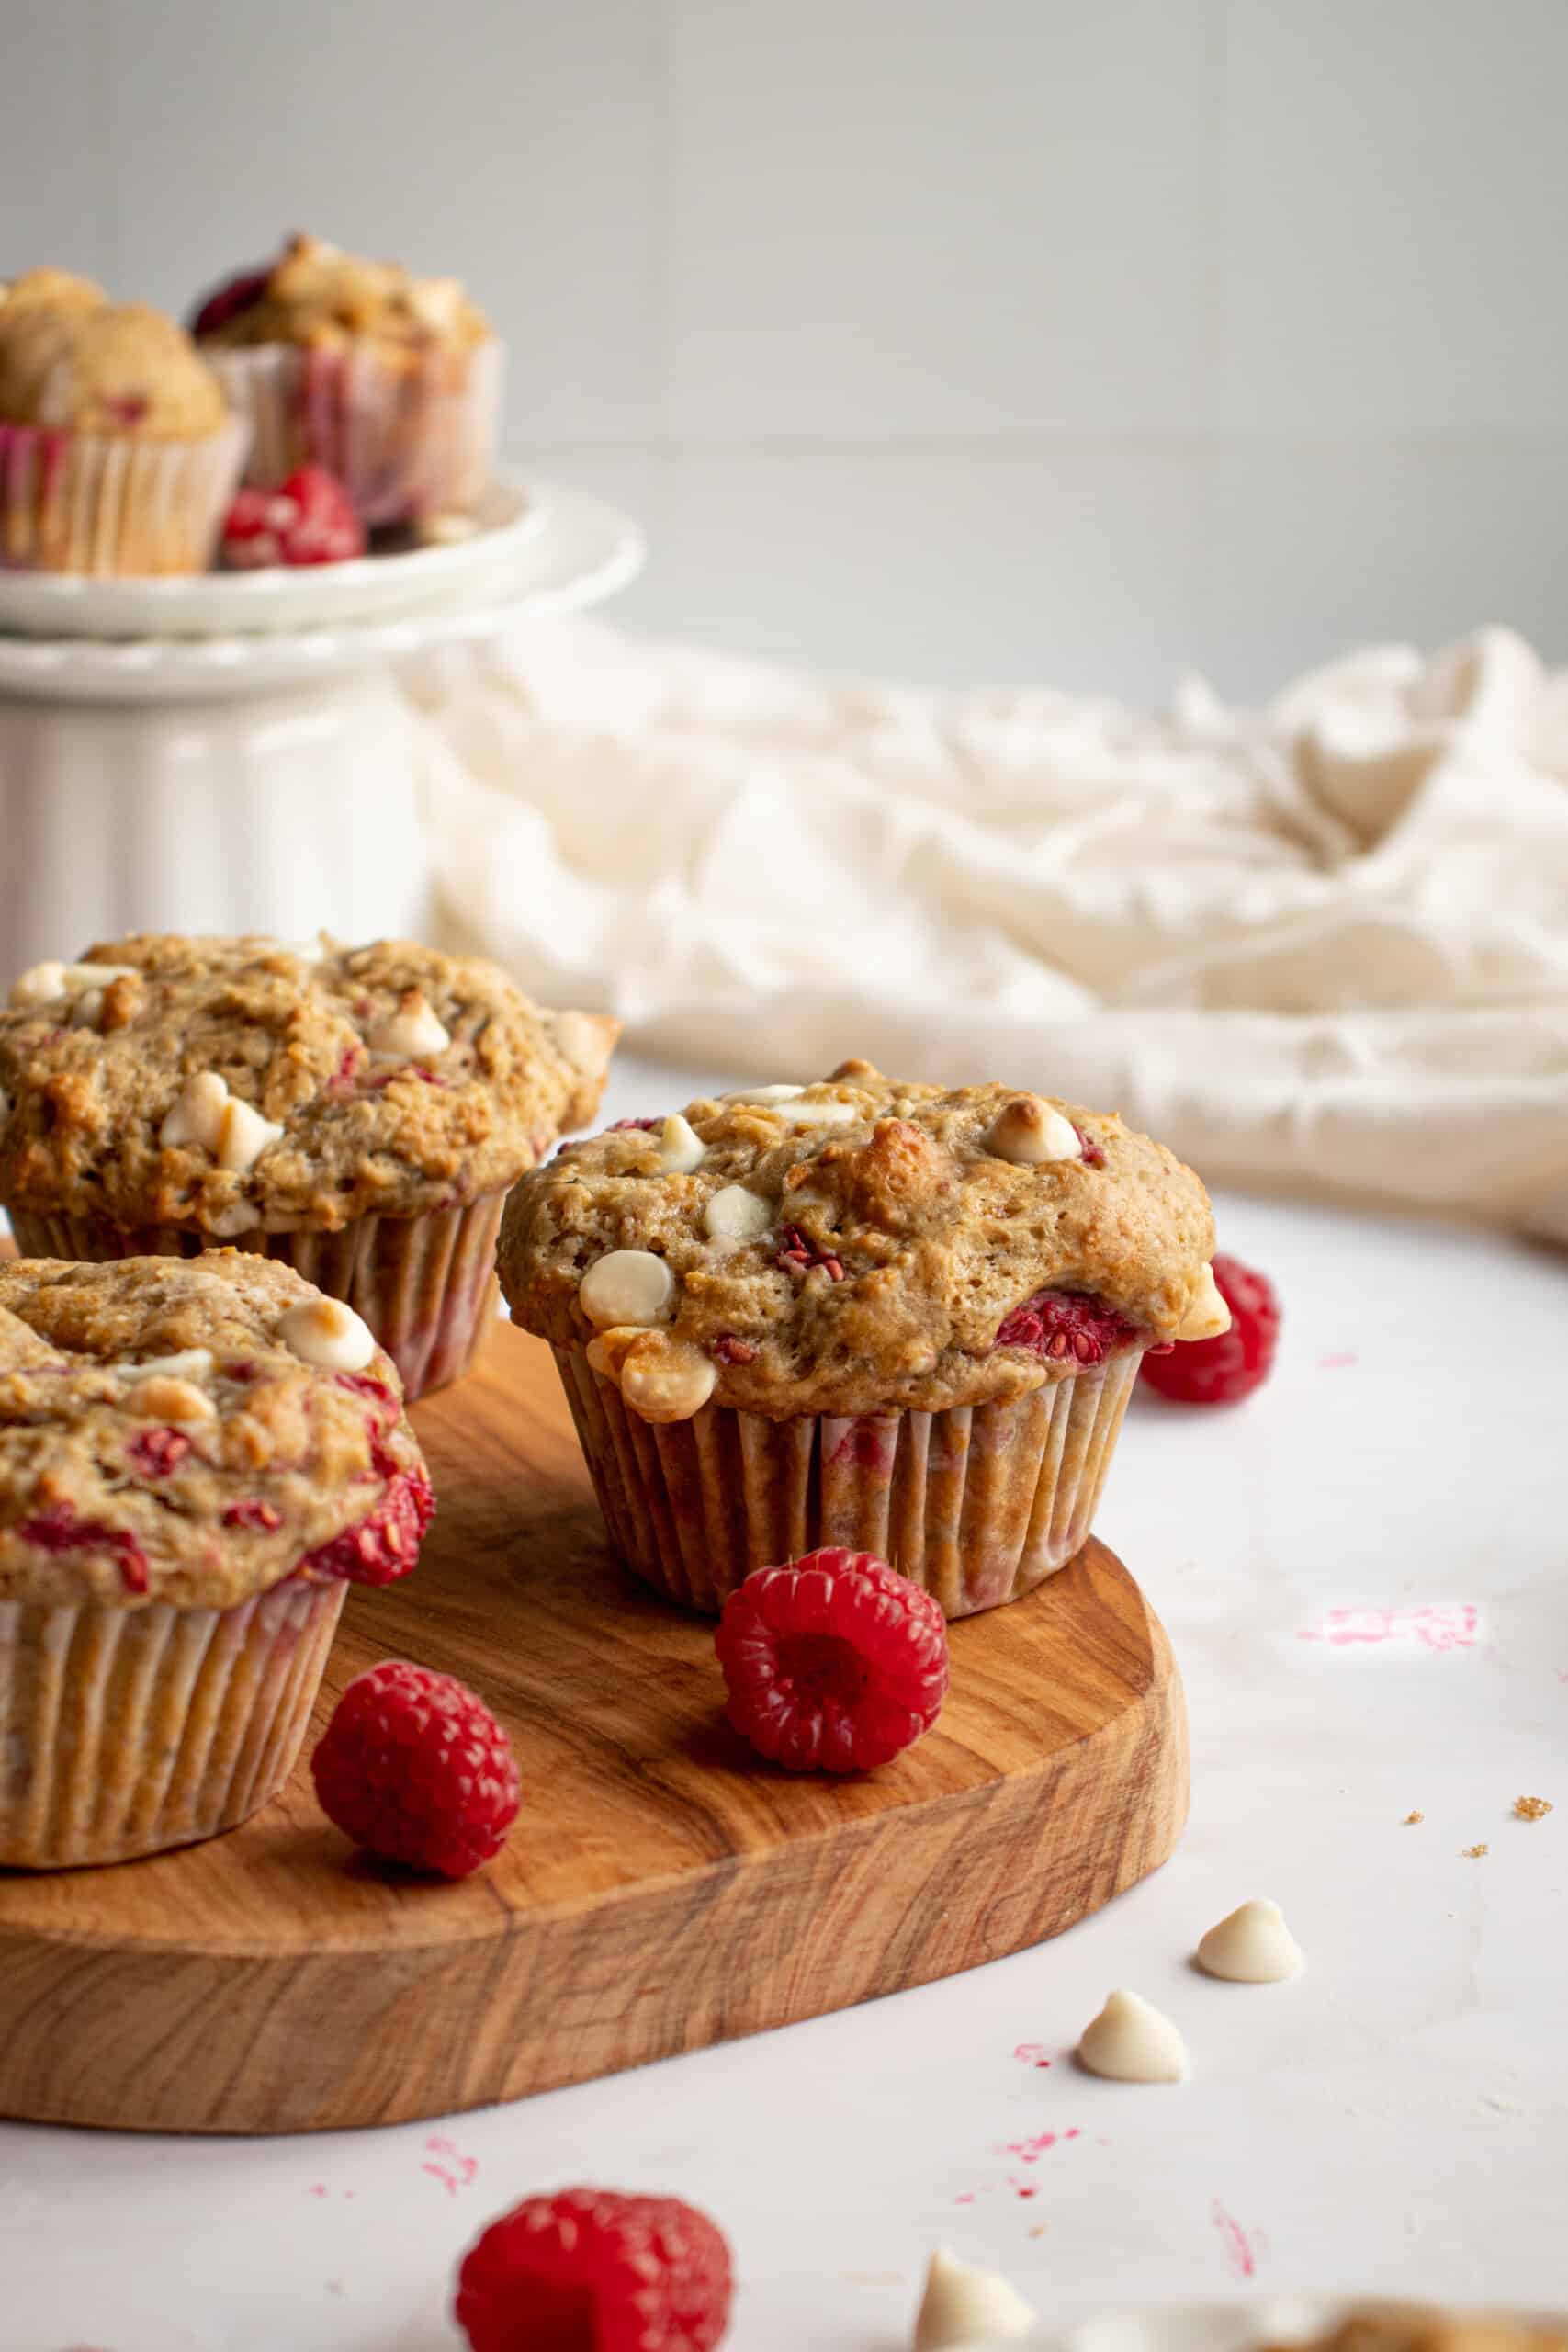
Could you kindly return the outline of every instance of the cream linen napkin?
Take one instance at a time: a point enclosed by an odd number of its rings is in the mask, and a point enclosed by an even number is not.
[[[406,688],[428,722],[430,812],[447,938],[498,956],[541,997],[613,1009],[643,1050],[771,1078],[810,1078],[857,1052],[902,1075],[957,1081],[998,1077],[1122,1113],[1214,1177],[1469,1211],[1568,1240],[1568,673],[1551,675],[1518,637],[1493,628],[1429,660],[1404,647],[1365,650],[1299,681],[1264,710],[1229,709],[1192,681],[1162,718],[1046,689],[949,694],[835,683],[705,650],[638,640],[584,622],[532,628],[489,650],[438,656],[409,671]]]

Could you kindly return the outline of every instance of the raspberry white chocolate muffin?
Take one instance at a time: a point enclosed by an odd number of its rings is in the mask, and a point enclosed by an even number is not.
[[[323,467],[342,481],[363,522],[377,528],[470,512],[486,485],[493,459],[502,354],[488,322],[457,278],[416,276],[398,264],[366,260],[314,237],[296,235],[275,262],[227,281],[198,306],[191,331],[255,429],[248,481],[271,489],[305,464]]]
[[[218,377],[173,320],[144,305],[111,305],[95,284],[56,270],[39,268],[0,290],[0,560],[38,569],[120,574],[189,572],[205,568],[239,474],[249,435],[233,415]]]
[[[353,1305],[395,1358],[412,1398],[466,1369],[491,1297],[494,1237],[507,1187],[596,1109],[616,1028],[602,1017],[536,1008],[494,965],[402,942],[296,949],[273,940],[144,935],[93,948],[80,963],[42,965],[18,978],[0,1018],[0,1197],[28,1253],[89,1260],[194,1252],[222,1240],[288,1260],[322,1290]]]
[[[1016,1597],[1068,1559],[1085,1539],[1140,1356],[1150,1347],[1224,1329],[1226,1314],[1209,1271],[1214,1231],[1203,1185],[1167,1150],[1108,1117],[998,1084],[948,1090],[895,1081],[853,1060],[822,1083],[747,1091],[573,1145],[518,1184],[502,1222],[500,1272],[515,1319],[554,1345],[613,1536],[636,1568],[675,1596],[715,1608],[750,1570],[828,1544],[877,1552],[960,1614]]]
[[[1504,2312],[1472,2312],[1404,2303],[1371,2303],[1352,2312],[1333,2330],[1294,2352],[1568,2352],[1568,2325],[1550,2324],[1532,2315]]]
[[[159,1257],[94,1265],[28,1260],[0,1263],[0,1864],[50,1867],[110,1860],[204,1838],[245,1818],[283,1782],[300,1742],[348,1581],[386,1584],[412,1570],[433,1503],[422,1455],[403,1412],[396,1369],[355,1314],[267,1259],[225,1250],[191,1261]]]

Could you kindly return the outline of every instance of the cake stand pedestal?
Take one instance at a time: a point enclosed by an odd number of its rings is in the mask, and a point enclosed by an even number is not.
[[[419,813],[423,759],[420,723],[396,682],[399,662],[442,644],[482,640],[521,622],[587,608],[633,578],[644,556],[640,534],[624,515],[581,494],[540,485],[541,522],[512,557],[454,571],[434,601],[397,616],[206,636],[167,634],[131,638],[0,636],[0,977],[131,931],[260,932],[298,939],[323,927],[346,940],[428,933],[430,873]]]

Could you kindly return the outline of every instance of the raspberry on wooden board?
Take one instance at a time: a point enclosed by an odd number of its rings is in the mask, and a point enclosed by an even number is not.
[[[507,1735],[478,1696],[458,1680],[404,1661],[386,1661],[355,1677],[346,1687],[311,1758],[312,1775],[322,1811],[347,1836],[381,1858],[454,1879],[467,1875],[497,1854],[520,1807],[520,1780]]]

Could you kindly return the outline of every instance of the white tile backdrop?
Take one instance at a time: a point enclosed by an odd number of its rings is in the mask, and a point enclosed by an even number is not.
[[[1487,617],[1512,619],[1559,657],[1568,643],[1568,317],[1560,253],[1568,215],[1568,0],[0,0],[6,77],[0,157],[0,270],[48,256],[105,276],[118,290],[175,305],[296,224],[468,277],[513,345],[509,449],[637,507],[655,540],[649,571],[619,608],[626,620],[846,670],[878,668],[941,682],[1029,678],[1159,698],[1190,665],[1247,695],[1357,637],[1451,634]]]

